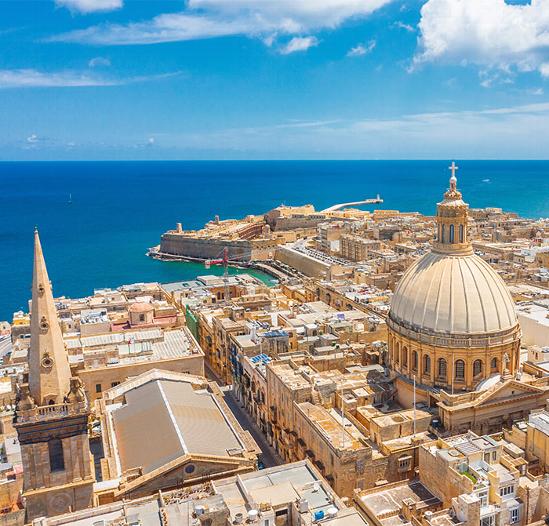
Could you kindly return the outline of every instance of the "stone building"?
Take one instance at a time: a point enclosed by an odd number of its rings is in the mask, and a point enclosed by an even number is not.
[[[521,457],[514,458],[506,452],[505,441],[498,441],[488,436],[480,436],[470,433],[424,444],[420,449],[420,479],[423,485],[441,501],[444,507],[452,506],[458,519],[469,524],[479,524],[483,526],[493,526],[517,524],[524,524],[524,503],[521,498],[524,488],[530,485],[526,477],[527,462]]]
[[[146,496],[162,490],[188,486],[208,480],[255,470],[259,449],[249,433],[243,430],[224,401],[222,393],[215,383],[209,383],[203,378],[190,375],[158,370],[152,370],[129,380],[103,393],[98,409],[101,421],[104,456],[101,463],[104,486],[98,492],[98,498],[101,502]]]
[[[158,526],[174,525],[181,526],[229,526],[241,524],[260,526],[301,526],[317,524],[324,526],[368,526],[369,524],[354,507],[346,505],[333,491],[309,462],[303,461],[238,476],[234,476],[168,492],[160,491],[152,496],[106,504],[84,512],[75,512],[54,518],[44,518],[34,522],[32,526],[67,526],[71,525],[86,526],[128,526],[135,525]]]
[[[418,398],[434,404],[433,393],[442,388],[449,392],[473,390],[494,375],[509,376],[515,373],[519,366],[520,330],[512,298],[503,281],[491,267],[473,252],[468,231],[468,208],[456,186],[455,165],[451,166],[450,187],[437,207],[437,231],[432,250],[409,268],[399,283],[391,302],[388,325],[389,363],[395,373],[399,400],[410,407],[412,399],[412,380],[416,380]]]
[[[299,365],[290,361],[266,364],[267,402],[270,417],[268,437],[281,456],[287,461],[307,458],[311,460],[340,496],[351,497],[356,488],[370,488],[383,481],[392,482],[413,477],[417,464],[417,450],[420,444],[429,439],[428,427],[433,416],[424,410],[383,412],[372,406],[374,402],[385,403],[392,395],[391,391],[384,388],[383,373],[372,374],[366,368],[352,367],[342,373],[337,370],[318,372],[308,365]]]
[[[24,473],[23,492],[28,520],[43,516],[52,516],[93,506],[94,501],[93,487],[95,480],[93,462],[90,452],[88,430],[89,405],[80,379],[72,377],[68,359],[53,299],[52,290],[45,264],[39,237],[35,230],[31,317],[30,328],[31,332],[29,358],[28,382],[21,385],[15,416],[15,426],[20,444]]]

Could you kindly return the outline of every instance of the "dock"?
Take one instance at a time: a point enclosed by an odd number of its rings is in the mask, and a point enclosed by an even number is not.
[[[379,194],[374,198],[372,198],[359,201],[351,202],[337,204],[325,209],[321,212],[331,212],[350,207],[368,204],[378,204],[383,203],[383,199],[382,199]]]

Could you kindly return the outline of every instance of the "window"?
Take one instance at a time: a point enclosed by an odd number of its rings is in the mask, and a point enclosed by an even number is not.
[[[473,376],[475,377],[481,374],[482,372],[482,361],[480,360],[475,360],[473,364]]]
[[[50,467],[51,472],[63,471],[65,468],[63,452],[63,447],[61,439],[51,439],[48,443],[48,447]]]
[[[412,356],[412,367],[414,371],[417,371],[418,367],[418,355],[417,351],[413,351]]]
[[[401,472],[406,472],[410,470],[411,468],[411,463],[412,457],[409,455],[404,455],[398,459],[398,471]]]
[[[407,367],[408,365],[408,351],[407,347],[403,347],[402,363],[403,367]]]
[[[396,345],[396,364],[398,365],[400,361],[400,345],[398,342]]]
[[[143,322],[144,320],[145,322],[145,316],[144,314],[140,314],[139,317],[139,321]]]
[[[500,496],[502,497],[514,494],[514,486],[512,485],[508,485],[510,486],[501,487],[500,490]]]
[[[487,506],[488,504],[488,491],[482,491],[477,494],[477,495],[480,501],[481,506]]]
[[[491,366],[492,370],[494,370],[498,368],[498,362],[497,358],[494,357],[491,361]]]
[[[113,388],[120,384],[120,382],[116,381],[111,383],[111,388]]]
[[[430,370],[431,364],[430,365],[431,360],[429,355],[424,355],[423,362],[423,368],[424,374],[428,375],[430,374]]]
[[[465,226],[461,225],[459,227],[459,242],[462,243],[464,242],[464,227]]]
[[[95,388],[95,392],[97,393],[101,393],[102,391],[102,386],[99,382],[99,384],[96,384]]]
[[[515,508],[510,510],[510,520],[511,524],[518,523],[520,518],[520,510],[519,508]]]
[[[490,515],[481,519],[480,524],[480,526],[494,526],[495,524],[495,517],[494,515]]]
[[[438,375],[439,379],[441,379],[446,380],[447,374],[447,363],[445,359],[443,358],[439,358],[438,363]]]
[[[445,225],[442,225],[442,230],[441,228],[442,233],[441,237],[442,243],[445,243],[446,239],[445,232]]]
[[[450,237],[450,243],[454,243],[455,239],[455,228],[453,224],[451,224],[449,229]]]
[[[465,364],[463,360],[457,360],[455,363],[455,379],[458,380],[464,380],[465,372]]]

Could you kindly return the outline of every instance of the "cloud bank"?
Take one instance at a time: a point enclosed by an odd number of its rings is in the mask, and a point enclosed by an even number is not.
[[[149,44],[240,35],[265,39],[274,35],[300,35],[323,29],[333,29],[350,18],[365,17],[393,0],[210,0],[209,0],[189,0],[185,12],[162,14],[148,20],[122,24],[101,24],[55,36],[51,40],[96,45],[130,45]],[[96,0],[77,0],[92,2]],[[101,0],[106,2],[115,0]]]

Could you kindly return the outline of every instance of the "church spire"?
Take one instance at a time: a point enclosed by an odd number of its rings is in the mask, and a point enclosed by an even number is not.
[[[38,232],[35,227],[34,238],[34,258],[32,292],[31,321],[31,338],[28,361],[29,365],[29,386],[30,394],[37,405],[61,404],[70,389],[71,372],[55,305]]]
[[[444,198],[442,202],[438,203],[436,220],[437,224],[436,239],[434,243],[434,251],[452,254],[465,254],[472,253],[472,248],[468,234],[468,205],[462,199],[462,194],[457,188],[457,183],[456,172],[459,168],[454,161],[449,168],[451,175],[449,182],[449,188],[444,194]]]

